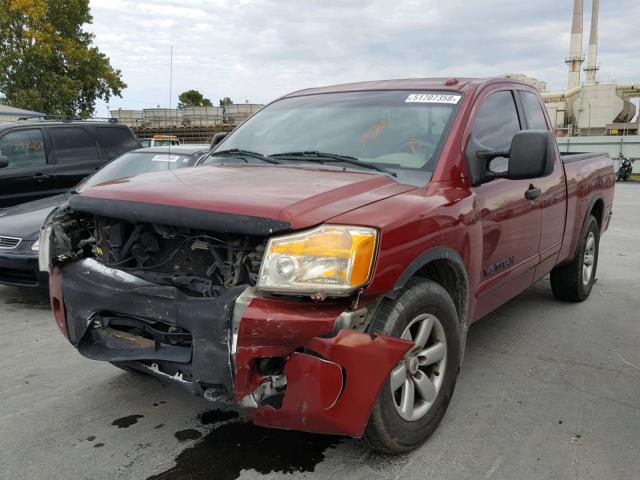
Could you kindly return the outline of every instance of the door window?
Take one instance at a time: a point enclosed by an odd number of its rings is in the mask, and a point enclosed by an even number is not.
[[[492,150],[505,150],[510,147],[513,136],[520,131],[521,127],[513,96],[511,91],[499,91],[489,95],[484,101],[474,121],[472,132],[476,140],[486,148]],[[504,157],[498,157],[491,162],[489,168],[495,172],[506,172],[508,164],[508,159]]]
[[[40,129],[28,129],[9,132],[0,139],[0,156],[5,157],[9,164],[7,168],[16,168],[43,165],[47,163],[46,159],[45,148],[42,133]]]
[[[64,127],[60,128],[55,128],[51,129],[51,136],[56,152],[57,163],[65,163],[94,162],[99,161],[99,158],[94,140],[91,137],[85,130],[79,127]]]
[[[520,96],[521,102],[528,125],[529,129],[536,130],[548,130],[548,128],[543,110],[537,95],[526,91],[520,91]]]
[[[139,145],[128,129],[121,127],[96,127],[96,137],[98,141],[103,148],[107,155],[109,160],[117,157],[131,150],[139,148]]]

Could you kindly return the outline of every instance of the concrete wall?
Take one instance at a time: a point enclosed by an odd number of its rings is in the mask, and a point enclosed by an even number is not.
[[[606,153],[613,159],[616,170],[619,166],[615,159],[621,152],[625,157],[640,158],[640,135],[633,136],[601,136],[579,137],[565,137],[557,138],[560,152],[597,152]]]

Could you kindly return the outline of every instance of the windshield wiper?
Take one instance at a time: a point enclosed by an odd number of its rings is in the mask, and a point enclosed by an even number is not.
[[[308,159],[315,159],[320,162],[325,161],[331,161],[347,163],[357,166],[371,169],[397,177],[396,173],[390,171],[384,168],[362,161],[355,157],[330,153],[315,151],[301,151],[299,152],[284,152],[271,155],[271,157],[300,157]]]
[[[210,157],[221,155],[235,155],[240,157],[244,156],[254,158],[263,161],[267,163],[276,164],[280,164],[281,162],[270,157],[257,152],[250,151],[248,150],[238,149],[230,149],[218,151],[213,152]]]

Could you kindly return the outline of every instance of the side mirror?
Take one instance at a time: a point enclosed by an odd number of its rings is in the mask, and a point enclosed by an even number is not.
[[[514,135],[510,149],[503,151],[488,150],[471,135],[465,154],[472,186],[488,182],[496,178],[525,179],[542,177],[552,173],[555,155],[555,138],[551,132],[544,130],[525,130]],[[500,157],[509,157],[508,172],[500,173],[493,172],[488,168],[491,160]]]
[[[543,177],[552,173],[554,165],[555,153],[555,138],[551,132],[544,130],[529,130],[520,132],[513,136],[510,151],[507,178],[512,179],[527,179]]]
[[[5,168],[9,166],[9,161],[7,157],[5,156],[0,156],[0,168]]]
[[[228,132],[217,132],[213,137],[211,141],[211,147],[212,149],[216,147],[228,134]]]

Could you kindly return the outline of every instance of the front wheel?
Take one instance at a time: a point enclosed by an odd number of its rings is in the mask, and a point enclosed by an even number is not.
[[[414,346],[397,365],[383,386],[374,406],[362,439],[369,447],[384,453],[397,454],[409,451],[417,447],[431,435],[443,417],[454,390],[460,362],[460,344],[457,313],[451,297],[441,285],[426,279],[414,278],[405,286],[394,300],[384,300],[372,322],[371,333],[379,333],[412,341]]]

